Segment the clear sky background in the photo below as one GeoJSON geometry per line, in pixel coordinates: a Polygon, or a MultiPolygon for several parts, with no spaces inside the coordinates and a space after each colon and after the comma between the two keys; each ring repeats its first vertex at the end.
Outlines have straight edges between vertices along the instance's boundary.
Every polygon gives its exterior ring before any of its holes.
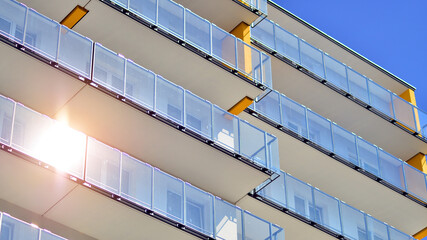
{"type": "Polygon", "coordinates": [[[272,0],[309,23],[382,67],[417,88],[416,93],[417,104],[422,110],[427,111],[427,0],[307,0],[272,0]]]}

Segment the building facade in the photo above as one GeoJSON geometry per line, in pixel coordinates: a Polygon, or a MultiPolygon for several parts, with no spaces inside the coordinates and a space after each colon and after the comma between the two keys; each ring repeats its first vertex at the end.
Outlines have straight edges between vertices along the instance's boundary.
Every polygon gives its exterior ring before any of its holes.
{"type": "Polygon", "coordinates": [[[271,1],[263,0],[242,1],[238,0],[197,1],[177,0],[88,0],[28,1],[0,0],[0,51],[2,55],[0,66],[0,240],[19,239],[244,239],[262,240],[309,239],[396,240],[421,239],[427,235],[427,172],[425,156],[427,152],[427,113],[416,107],[414,87],[364,58],[271,1]]]}

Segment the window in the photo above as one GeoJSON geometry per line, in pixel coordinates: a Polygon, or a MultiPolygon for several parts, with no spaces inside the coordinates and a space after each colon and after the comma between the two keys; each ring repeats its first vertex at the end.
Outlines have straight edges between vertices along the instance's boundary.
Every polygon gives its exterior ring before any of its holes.
{"type": "Polygon", "coordinates": [[[176,107],[171,105],[172,104],[168,104],[167,107],[167,115],[172,117],[177,120],[181,121],[182,120],[181,117],[181,111],[180,109],[176,107]]]}
{"type": "Polygon", "coordinates": [[[178,194],[168,190],[167,193],[167,210],[166,208],[167,213],[177,218],[181,218],[182,214],[181,212],[182,210],[181,196],[178,194]]]}
{"type": "Polygon", "coordinates": [[[1,225],[0,240],[13,240],[14,232],[14,225],[12,223],[3,221],[3,223],[1,225]]]}
{"type": "Polygon", "coordinates": [[[188,201],[187,204],[187,222],[194,226],[200,228],[198,229],[203,229],[204,224],[203,223],[203,205],[196,203],[192,201],[188,201]]]}
{"type": "Polygon", "coordinates": [[[189,114],[187,114],[187,125],[188,125],[197,130],[201,132],[202,132],[202,124],[201,120],[189,114]]]}

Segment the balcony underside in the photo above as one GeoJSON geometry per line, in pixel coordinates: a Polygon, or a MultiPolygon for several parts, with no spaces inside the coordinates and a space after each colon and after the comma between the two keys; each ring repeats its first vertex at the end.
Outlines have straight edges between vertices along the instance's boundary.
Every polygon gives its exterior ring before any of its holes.
{"type": "Polygon", "coordinates": [[[284,94],[297,102],[306,106],[324,117],[332,120],[342,127],[362,137],[366,140],[377,145],[395,156],[400,158],[405,161],[420,152],[427,153],[427,143],[414,136],[397,126],[344,96],[291,66],[272,56],[272,62],[273,84],[276,90],[284,94]]]}
{"type": "MultiPolygon", "coordinates": [[[[89,11],[87,15],[77,23],[73,30],[100,43],[111,50],[121,54],[142,66],[187,89],[199,96],[216,104],[224,109],[229,109],[244,97],[247,96],[253,99],[264,91],[231,73],[231,69],[223,69],[212,62],[191,51],[144,25],[136,21],[105,4],[97,0],[89,2],[86,7],[89,11]]],[[[72,8],[65,10],[66,6],[71,5],[68,0],[61,0],[53,2],[37,1],[23,1],[24,3],[51,18],[60,22],[72,8]],[[56,8],[60,9],[61,14],[55,12],[56,8]],[[67,3],[62,7],[63,2],[67,3]]],[[[232,1],[226,0],[250,14],[255,15],[232,1]]],[[[73,3],[78,4],[78,0],[73,3]]]]}
{"type": "MultiPolygon", "coordinates": [[[[314,46],[322,50],[339,61],[349,66],[358,72],[361,73],[380,85],[390,90],[398,95],[404,92],[408,87],[385,73],[372,65],[362,60],[343,48],[327,39],[286,14],[277,9],[270,3],[268,6],[268,18],[275,22],[288,31],[298,36],[314,46]]],[[[343,29],[343,31],[351,31],[351,29],[343,29]]]]}
{"type": "Polygon", "coordinates": [[[235,202],[270,176],[205,143],[184,133],[121,101],[57,69],[5,44],[0,44],[0,51],[8,60],[0,63],[0,93],[24,104],[39,112],[68,123],[72,127],[103,142],[161,169],[216,195],[230,202],[235,202]]]}
{"type": "Polygon", "coordinates": [[[249,25],[256,20],[259,16],[252,12],[249,8],[249,6],[239,2],[239,0],[217,0],[213,1],[209,0],[201,0],[197,1],[191,0],[174,0],[178,3],[191,10],[191,11],[213,23],[228,32],[234,29],[239,23],[244,22],[249,25]]]}
{"type": "Polygon", "coordinates": [[[292,226],[287,228],[286,229],[286,239],[299,240],[315,239],[318,240],[336,240],[336,238],[322,231],[317,229],[310,225],[280,211],[274,208],[269,206],[262,202],[248,195],[238,201],[237,205],[242,208],[246,209],[250,211],[256,215],[261,217],[267,220],[275,223],[281,226],[292,226]]]}
{"type": "Polygon", "coordinates": [[[121,239],[124,235],[128,239],[197,239],[197,238],[180,230],[105,196],[76,183],[58,174],[43,168],[4,151],[0,151],[0,191],[0,199],[13,203],[18,206],[40,215],[48,219],[67,226],[97,239],[121,239]],[[13,182],[13,188],[9,184],[13,182]]]}
{"type": "Polygon", "coordinates": [[[240,117],[263,129],[264,129],[278,137],[279,142],[280,166],[286,172],[305,182],[313,184],[321,190],[345,202],[354,207],[372,215],[372,216],[393,226],[409,234],[414,234],[425,227],[425,221],[427,218],[427,208],[411,200],[342,163],[299,140],[246,113],[241,113],[240,117]]]}

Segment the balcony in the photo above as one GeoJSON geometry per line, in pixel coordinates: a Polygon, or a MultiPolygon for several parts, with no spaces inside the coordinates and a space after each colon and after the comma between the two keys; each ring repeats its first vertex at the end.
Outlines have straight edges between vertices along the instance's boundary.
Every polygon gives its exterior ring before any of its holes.
{"type": "Polygon", "coordinates": [[[427,153],[427,113],[406,101],[400,97],[321,51],[294,35],[269,20],[265,20],[252,29],[251,37],[256,44],[277,57],[272,61],[274,84],[276,89],[287,94],[294,99],[308,106],[339,123],[346,128],[359,134],[368,140],[378,144],[394,154],[406,160],[419,152],[427,153]],[[384,132],[391,133],[391,139],[400,139],[397,141],[390,141],[389,135],[381,134],[384,132]],[[382,118],[395,125],[395,127],[379,119],[382,118]],[[336,92],[333,92],[320,86],[327,86],[336,92]],[[283,62],[287,62],[290,66],[284,66],[283,62]],[[351,119],[360,119],[361,121],[355,121],[351,119]],[[414,138],[403,131],[415,136],[414,138]],[[294,71],[293,67],[301,71],[294,71]],[[375,118],[375,114],[379,116],[375,118]]]}
{"type": "MultiPolygon", "coordinates": [[[[228,32],[232,31],[239,23],[244,22],[249,25],[260,17],[263,18],[267,16],[267,0],[226,0],[206,1],[176,0],[175,2],[184,6],[200,16],[202,16],[211,22],[228,32]]],[[[117,3],[125,2],[121,5],[127,9],[129,5],[133,10],[137,4],[137,0],[132,0],[128,3],[125,1],[112,0],[117,3]]]]}
{"type": "MultiPolygon", "coordinates": [[[[364,209],[375,217],[381,219],[406,232],[414,234],[423,228],[422,224],[427,214],[427,181],[425,174],[380,148],[359,137],[282,94],[274,91],[245,111],[256,117],[251,122],[262,129],[266,129],[277,136],[279,141],[280,166],[288,172],[306,182],[314,182],[330,194],[344,200],[359,209],[364,209]]],[[[249,119],[249,115],[241,114],[242,118],[249,119]]]]}
{"type": "Polygon", "coordinates": [[[288,229],[286,233],[287,238],[298,239],[331,239],[331,238],[359,240],[367,239],[396,240],[405,240],[416,239],[411,236],[402,232],[391,226],[353,207],[286,173],[282,172],[280,177],[272,183],[241,200],[238,204],[254,211],[272,221],[276,221],[281,224],[288,223],[295,221],[299,222],[293,224],[295,227],[288,229]],[[265,203],[263,207],[261,202],[265,203]],[[316,228],[319,230],[312,230],[316,228]]]}
{"type": "MultiPolygon", "coordinates": [[[[11,46],[0,44],[0,50],[9,60],[2,62],[2,78],[0,92],[54,118],[61,119],[76,128],[149,162],[190,182],[197,182],[198,186],[216,194],[230,202],[234,202],[279,170],[276,138],[271,135],[228,113],[217,106],[174,84],[114,52],[34,12],[17,3],[12,2],[23,16],[29,15],[25,35],[16,30],[3,37],[3,41],[11,46]],[[208,168],[210,172],[221,172],[223,177],[218,179],[214,174],[207,178],[205,173],[208,168]],[[37,41],[31,42],[29,36],[37,36],[37,41]],[[16,66],[20,66],[20,71],[12,71],[16,66]],[[188,169],[194,169],[190,175],[188,169]],[[50,39],[51,35],[59,37],[50,39]],[[171,163],[170,159],[178,159],[171,163]],[[24,35],[26,40],[22,45],[24,35]],[[166,147],[170,151],[163,151],[166,147]]],[[[18,21],[14,21],[16,29],[22,28],[18,21]]],[[[10,11],[18,19],[22,19],[16,12],[10,11]]]]}
{"type": "Polygon", "coordinates": [[[13,187],[8,184],[1,185],[0,197],[21,207],[98,239],[117,239],[124,234],[130,239],[138,239],[142,236],[149,238],[206,239],[234,239],[240,236],[249,239],[268,239],[274,236],[278,239],[284,239],[283,229],[187,183],[145,163],[127,154],[72,129],[9,99],[2,97],[0,107],[2,119],[0,160],[3,167],[0,171],[1,183],[14,183],[13,187]]]}
{"type": "MultiPolygon", "coordinates": [[[[216,103],[224,109],[229,109],[246,96],[254,99],[263,92],[265,88],[271,87],[271,80],[270,57],[238,39],[232,35],[174,2],[167,0],[162,0],[153,5],[146,0],[136,9],[126,9],[122,5],[107,1],[92,1],[84,7],[90,10],[88,14],[75,25],[74,30],[126,56],[169,79],[174,79],[175,83],[212,102],[216,103]]],[[[59,21],[64,17],[52,12],[63,8],[70,3],[66,3],[62,8],[62,2],[70,2],[65,0],[53,2],[42,1],[24,1],[24,3],[46,15],[55,17],[54,20],[59,21]]]]}
{"type": "MultiPolygon", "coordinates": [[[[325,33],[280,6],[273,1],[269,0],[268,5],[269,19],[270,19],[289,31],[304,39],[309,43],[314,44],[319,48],[329,53],[335,58],[342,62],[354,67],[355,71],[366,74],[365,75],[369,78],[373,79],[382,86],[383,86],[395,93],[401,93],[408,89],[416,90],[415,88],[409,84],[381,67],[325,33]]],[[[341,31],[351,31],[351,29],[344,29],[341,31]]]]}
{"type": "Polygon", "coordinates": [[[48,230],[44,229],[40,229],[37,225],[27,223],[11,216],[9,214],[0,212],[0,236],[4,239],[23,239],[46,240],[67,240],[64,238],[59,236],[52,233],[48,230]]]}

